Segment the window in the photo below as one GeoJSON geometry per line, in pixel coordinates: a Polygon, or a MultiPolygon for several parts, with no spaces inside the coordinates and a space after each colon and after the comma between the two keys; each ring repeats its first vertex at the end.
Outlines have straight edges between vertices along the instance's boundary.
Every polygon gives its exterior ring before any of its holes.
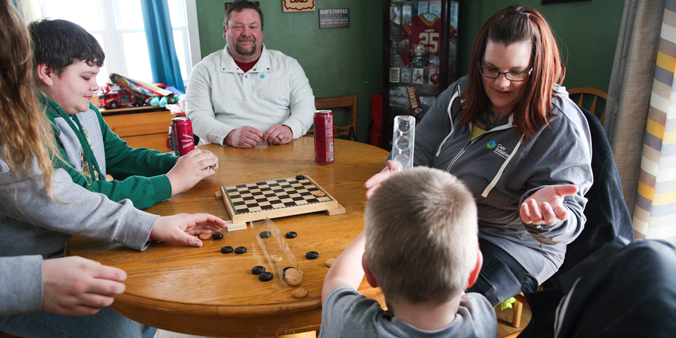
{"type": "MultiPolygon", "coordinates": [[[[38,0],[42,16],[46,18],[68,20],[78,24],[84,28],[96,38],[106,53],[105,63],[97,77],[97,82],[101,85],[107,82],[109,73],[117,73],[125,75],[131,78],[149,82],[153,82],[144,27],[142,10],[140,0],[38,0]]],[[[189,31],[188,27],[196,27],[195,0],[168,0],[175,47],[184,83],[186,84],[195,58],[195,63],[199,61],[199,39],[195,28],[189,31]]]]}

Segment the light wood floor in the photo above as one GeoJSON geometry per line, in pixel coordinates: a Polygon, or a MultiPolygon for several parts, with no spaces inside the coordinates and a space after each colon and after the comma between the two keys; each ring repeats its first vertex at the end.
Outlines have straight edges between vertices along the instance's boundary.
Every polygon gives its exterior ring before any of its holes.
{"type": "Polygon", "coordinates": [[[507,309],[496,312],[498,320],[498,336],[500,338],[509,336],[511,334],[522,331],[526,327],[529,322],[531,318],[531,314],[530,309],[525,306],[523,308],[521,322],[520,327],[516,328],[512,326],[512,309],[507,309]]]}

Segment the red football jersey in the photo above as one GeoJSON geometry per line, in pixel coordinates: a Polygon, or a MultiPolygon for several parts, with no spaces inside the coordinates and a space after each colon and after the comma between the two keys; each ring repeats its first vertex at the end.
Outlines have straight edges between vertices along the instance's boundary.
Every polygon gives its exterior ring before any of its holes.
{"type": "Polygon", "coordinates": [[[405,34],[409,36],[409,44],[411,47],[416,44],[422,44],[426,46],[429,54],[440,55],[440,44],[441,20],[437,17],[432,21],[428,21],[423,15],[419,15],[412,19],[410,24],[405,24],[401,26],[405,34]]]}

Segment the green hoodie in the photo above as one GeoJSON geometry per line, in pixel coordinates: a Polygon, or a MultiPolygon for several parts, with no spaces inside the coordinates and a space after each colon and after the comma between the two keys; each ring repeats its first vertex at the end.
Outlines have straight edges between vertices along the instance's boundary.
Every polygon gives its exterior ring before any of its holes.
{"type": "MultiPolygon", "coordinates": [[[[166,174],[176,163],[177,157],[170,154],[143,148],[132,148],[109,128],[97,108],[91,104],[88,111],[71,116],[62,110],[57,103],[41,94],[41,102],[53,126],[57,143],[64,161],[57,159],[53,160],[55,168],[63,168],[71,177],[74,183],[78,184],[93,192],[102,193],[115,202],[129,198],[136,208],[144,209],[171,197],[172,193],[170,182],[166,174]],[[83,166],[87,167],[93,178],[83,174],[83,166]],[[116,179],[109,182],[104,179],[107,173],[116,179]],[[83,152],[87,161],[82,163],[83,152]],[[87,130],[87,135],[81,131],[87,130]]],[[[133,115],[128,116],[133,119],[133,115]]]]}

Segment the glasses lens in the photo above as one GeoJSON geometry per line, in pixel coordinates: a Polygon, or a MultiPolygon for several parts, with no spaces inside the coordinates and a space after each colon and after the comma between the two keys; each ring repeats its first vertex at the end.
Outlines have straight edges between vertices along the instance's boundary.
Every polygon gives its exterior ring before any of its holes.
{"type": "Polygon", "coordinates": [[[507,72],[506,75],[507,79],[511,81],[523,81],[527,78],[528,74],[527,72],[507,72]]]}
{"type": "Polygon", "coordinates": [[[496,78],[499,76],[499,72],[495,69],[483,67],[479,67],[481,74],[486,77],[491,78],[496,78]]]}

